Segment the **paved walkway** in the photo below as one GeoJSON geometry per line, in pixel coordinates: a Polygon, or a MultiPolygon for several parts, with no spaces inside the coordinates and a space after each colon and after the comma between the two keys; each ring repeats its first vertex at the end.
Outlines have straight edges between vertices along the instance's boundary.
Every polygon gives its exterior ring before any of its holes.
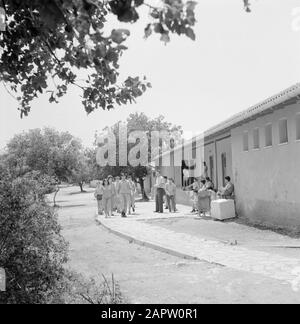
{"type": "MultiPolygon", "coordinates": [[[[212,240],[189,234],[176,232],[166,228],[147,223],[147,221],[162,218],[186,217],[194,218],[195,216],[189,214],[190,207],[183,206],[179,206],[180,213],[174,214],[153,214],[153,203],[139,203],[137,210],[137,214],[125,219],[118,217],[114,217],[107,219],[100,216],[97,219],[103,226],[115,233],[142,244],[168,252],[179,255],[202,260],[211,263],[216,263],[237,270],[246,271],[282,281],[292,286],[292,290],[300,292],[300,259],[293,257],[287,257],[277,254],[264,252],[253,249],[240,246],[234,246],[222,241],[216,240],[212,240]]],[[[293,239],[277,234],[265,232],[266,240],[268,235],[276,236],[279,242],[284,242],[293,246],[297,245],[300,246],[300,240],[293,239]]],[[[249,235],[249,227],[245,228],[245,232],[249,235]]],[[[234,226],[240,226],[243,231],[243,225],[234,224],[234,226]]],[[[253,233],[257,234],[257,230],[253,228],[253,233]]],[[[226,226],[227,230],[230,230],[230,226],[226,226]]]]}

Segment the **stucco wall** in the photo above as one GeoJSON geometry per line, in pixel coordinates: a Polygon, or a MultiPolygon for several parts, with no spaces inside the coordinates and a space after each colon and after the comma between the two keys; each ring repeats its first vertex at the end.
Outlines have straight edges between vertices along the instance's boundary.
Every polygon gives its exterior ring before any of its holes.
{"type": "Polygon", "coordinates": [[[232,144],[233,170],[234,182],[236,187],[237,207],[239,215],[248,219],[252,222],[277,227],[282,227],[292,229],[300,229],[300,142],[296,140],[296,116],[300,111],[300,104],[290,106],[232,130],[232,144]],[[288,123],[289,143],[280,145],[279,142],[279,120],[283,118],[288,118],[288,123]],[[272,123],[273,127],[273,146],[265,149],[265,135],[264,128],[267,123],[272,123]],[[258,127],[260,131],[260,149],[253,150],[253,130],[258,127]],[[249,131],[249,152],[243,152],[243,132],[249,131]]]}

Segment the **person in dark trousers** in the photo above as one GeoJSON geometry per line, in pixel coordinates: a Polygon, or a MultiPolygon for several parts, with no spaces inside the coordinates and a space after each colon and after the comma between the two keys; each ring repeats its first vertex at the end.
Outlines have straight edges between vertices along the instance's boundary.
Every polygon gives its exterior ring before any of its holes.
{"type": "Polygon", "coordinates": [[[156,204],[156,208],[155,212],[159,213],[163,213],[163,206],[165,191],[165,181],[164,177],[161,176],[159,172],[157,172],[156,183],[155,182],[156,194],[156,198],[155,200],[156,204]]]}

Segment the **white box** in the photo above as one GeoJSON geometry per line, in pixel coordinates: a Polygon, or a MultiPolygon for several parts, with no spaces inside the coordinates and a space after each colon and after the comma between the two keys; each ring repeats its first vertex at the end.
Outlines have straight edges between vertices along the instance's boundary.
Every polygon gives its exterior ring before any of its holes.
{"type": "Polygon", "coordinates": [[[213,219],[222,220],[231,219],[236,217],[234,200],[230,200],[220,199],[221,200],[216,200],[211,202],[211,216],[213,219]]]}

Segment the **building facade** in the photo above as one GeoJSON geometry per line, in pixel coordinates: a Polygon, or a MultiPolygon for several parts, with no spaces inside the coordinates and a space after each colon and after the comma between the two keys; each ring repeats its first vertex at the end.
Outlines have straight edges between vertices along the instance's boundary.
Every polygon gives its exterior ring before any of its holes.
{"type": "MultiPolygon", "coordinates": [[[[169,153],[177,157],[177,161],[181,159],[185,165],[187,160],[193,160],[196,166],[191,173],[191,177],[199,177],[205,172],[203,162],[206,162],[208,174],[217,188],[224,187],[224,177],[230,176],[235,186],[236,204],[238,215],[253,223],[265,225],[271,227],[286,228],[294,230],[300,230],[300,84],[296,84],[276,95],[234,116],[184,145],[169,153]]],[[[160,168],[162,174],[175,179],[178,189],[178,203],[190,204],[189,195],[182,189],[182,166],[175,165],[172,160],[170,166],[163,166],[161,157],[155,161],[160,168]]]]}

